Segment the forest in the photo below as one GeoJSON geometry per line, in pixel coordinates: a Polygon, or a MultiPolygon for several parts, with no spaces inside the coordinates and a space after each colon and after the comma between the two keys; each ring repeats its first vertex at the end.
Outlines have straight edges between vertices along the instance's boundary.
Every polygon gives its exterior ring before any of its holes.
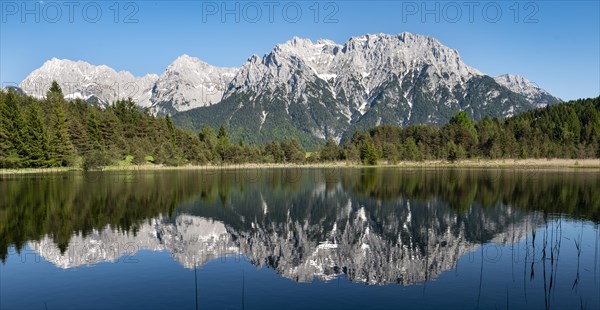
{"type": "Polygon", "coordinates": [[[592,99],[583,99],[554,105],[529,111],[502,120],[486,116],[478,121],[471,120],[466,112],[460,112],[453,116],[449,122],[440,128],[429,125],[418,125],[405,127],[391,126],[379,126],[364,132],[355,132],[351,139],[340,147],[329,141],[320,153],[321,160],[347,159],[353,161],[360,161],[366,164],[376,164],[379,158],[392,163],[404,161],[445,160],[452,162],[464,159],[502,159],[555,158],[580,159],[600,157],[600,97],[592,99]]]}
{"type": "Polygon", "coordinates": [[[417,125],[405,127],[386,125],[373,128],[367,131],[356,131],[351,138],[339,144],[331,139],[323,142],[323,146],[312,152],[306,152],[298,141],[291,139],[271,142],[264,145],[252,145],[241,141],[231,141],[223,125],[217,131],[207,125],[197,132],[187,131],[176,127],[169,116],[157,118],[138,106],[130,99],[117,101],[105,108],[78,99],[66,100],[59,85],[54,82],[44,98],[39,99],[9,90],[0,91],[0,168],[78,167],[85,170],[120,164],[144,165],[151,164],[172,166],[189,165],[209,165],[251,163],[301,163],[342,161],[372,165],[410,161],[442,160],[452,162],[468,159],[600,158],[600,97],[573,101],[533,110],[505,119],[485,117],[478,121],[472,120],[466,112],[458,112],[445,126],[417,125]]]}

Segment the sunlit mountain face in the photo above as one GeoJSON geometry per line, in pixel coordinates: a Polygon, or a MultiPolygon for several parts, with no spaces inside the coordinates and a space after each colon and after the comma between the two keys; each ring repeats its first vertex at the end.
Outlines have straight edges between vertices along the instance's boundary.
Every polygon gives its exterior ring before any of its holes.
{"type": "MultiPolygon", "coordinates": [[[[342,275],[352,282],[379,285],[397,283],[404,285],[427,282],[454,268],[460,259],[487,244],[509,245],[533,238],[534,245],[537,230],[550,227],[550,235],[558,234],[562,220],[598,223],[600,218],[600,177],[595,173],[494,170],[474,171],[462,170],[346,169],[289,169],[264,170],[128,172],[83,174],[3,176],[0,180],[0,250],[4,261],[13,247],[19,250],[26,246],[57,267],[67,269],[125,260],[144,250],[166,252],[183,268],[194,269],[220,258],[235,256],[244,258],[257,267],[267,267],[282,277],[301,282],[310,282],[316,279],[328,281],[342,275]]],[[[557,247],[559,238],[552,245],[547,238],[542,246],[557,247]]]]}

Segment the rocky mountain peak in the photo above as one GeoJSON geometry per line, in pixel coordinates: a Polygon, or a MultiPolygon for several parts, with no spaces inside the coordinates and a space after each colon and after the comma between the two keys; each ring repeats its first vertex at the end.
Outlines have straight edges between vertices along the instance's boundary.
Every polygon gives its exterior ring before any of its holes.
{"type": "Polygon", "coordinates": [[[534,83],[530,81],[524,77],[519,75],[509,74],[506,74],[495,77],[494,79],[496,82],[512,91],[522,95],[535,105],[537,107],[541,107],[560,102],[561,100],[552,96],[546,91],[542,89],[534,83]]]}
{"type": "Polygon", "coordinates": [[[61,87],[66,97],[71,99],[98,100],[100,104],[107,105],[117,100],[131,97],[142,107],[150,105],[150,90],[158,78],[158,75],[151,74],[141,77],[136,77],[128,71],[117,72],[113,69],[105,65],[95,65],[82,61],[75,61],[64,59],[52,58],[30,74],[25,80],[21,82],[20,87],[28,94],[38,97],[44,97],[47,90],[53,81],[57,81],[61,87]]]}
{"type": "Polygon", "coordinates": [[[369,34],[352,37],[342,44],[326,39],[313,40],[296,37],[277,45],[264,56],[253,55],[239,68],[216,67],[185,53],[174,60],[160,76],[152,75],[137,77],[126,71],[118,72],[106,66],[96,66],[80,61],[52,59],[33,72],[20,85],[25,92],[42,98],[53,80],[59,82],[68,98],[97,98],[104,104],[109,104],[115,100],[131,97],[142,107],[149,107],[154,114],[180,114],[193,109],[193,119],[186,119],[185,124],[201,124],[217,127],[225,123],[244,124],[244,132],[253,124],[263,137],[254,142],[263,142],[287,137],[273,135],[271,126],[280,126],[285,122],[295,137],[300,137],[305,141],[331,138],[338,141],[355,130],[380,125],[444,124],[457,111],[466,111],[476,119],[486,115],[505,117],[530,109],[556,103],[561,101],[522,77],[509,75],[492,78],[465,63],[456,50],[446,46],[433,37],[404,32],[399,34],[369,34]],[[245,106],[252,107],[242,113],[237,113],[245,106]]]}
{"type": "Polygon", "coordinates": [[[213,66],[197,58],[184,54],[173,61],[158,79],[154,87],[151,99],[152,105],[151,110],[156,114],[172,114],[181,111],[185,111],[194,108],[213,105],[221,101],[223,94],[226,89],[229,82],[237,72],[238,68],[226,68],[213,66]]]}

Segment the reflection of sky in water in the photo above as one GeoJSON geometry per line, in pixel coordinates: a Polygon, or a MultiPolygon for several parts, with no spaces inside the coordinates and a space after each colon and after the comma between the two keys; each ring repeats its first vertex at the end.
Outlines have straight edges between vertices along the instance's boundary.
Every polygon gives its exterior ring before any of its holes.
{"type": "MultiPolygon", "coordinates": [[[[265,178],[239,190],[239,183],[224,184],[221,176],[212,198],[201,185],[169,215],[139,216],[136,224],[125,230],[116,224],[104,225],[82,233],[72,233],[62,252],[51,233],[28,243],[18,252],[10,246],[5,264],[0,264],[0,308],[185,308],[194,308],[194,265],[198,265],[198,295],[200,308],[257,308],[397,308],[399,304],[428,308],[483,308],[506,307],[507,301],[512,308],[598,308],[600,283],[600,228],[597,224],[568,215],[544,215],[543,209],[522,204],[533,201],[511,193],[499,203],[486,204],[482,192],[499,192],[513,185],[518,190],[530,190],[527,183],[546,193],[556,192],[564,200],[589,196],[593,189],[575,179],[577,191],[556,191],[563,184],[563,176],[524,183],[500,178],[495,180],[502,188],[491,186],[477,177],[457,175],[419,179],[418,174],[402,179],[387,175],[353,174],[360,181],[354,184],[349,180],[324,183],[302,175],[291,185],[265,178]],[[409,192],[404,186],[424,186],[425,199],[414,188],[409,192]],[[472,188],[473,181],[479,183],[474,196],[472,188]],[[454,194],[448,195],[448,182],[454,194]]],[[[132,191],[107,185],[110,195],[121,195],[132,191]]],[[[583,205],[582,214],[593,214],[583,205]]],[[[588,199],[588,207],[597,202],[588,199]]]]}
{"type": "MultiPolygon", "coordinates": [[[[599,305],[597,292],[599,285],[597,254],[598,240],[598,228],[589,223],[563,220],[561,233],[555,221],[548,222],[546,260],[543,259],[545,225],[536,230],[535,251],[531,244],[532,233],[516,244],[484,244],[461,256],[454,267],[443,272],[434,280],[408,286],[395,285],[371,286],[349,282],[345,276],[327,281],[317,279],[309,284],[295,282],[279,276],[272,270],[264,266],[256,268],[245,256],[218,258],[209,261],[197,269],[199,305],[204,308],[242,308],[242,280],[244,284],[244,302],[247,308],[318,307],[334,308],[363,307],[389,308],[399,303],[412,303],[432,308],[443,307],[473,308],[478,305],[483,308],[504,307],[508,299],[512,308],[542,307],[547,299],[552,308],[572,308],[574,302],[584,302],[584,307],[592,309],[599,305]],[[581,236],[582,252],[579,262],[579,276],[577,265],[577,249],[574,241],[581,236]],[[552,235],[563,233],[560,247],[550,241],[552,235]],[[553,250],[555,256],[554,265],[550,257],[553,250]]],[[[125,256],[112,263],[102,263],[65,270],[59,269],[40,257],[28,246],[18,256],[13,250],[2,270],[2,307],[20,307],[41,308],[46,302],[49,308],[82,308],[96,306],[104,308],[173,308],[194,307],[194,273],[173,260],[172,254],[168,250],[160,251],[141,250],[130,256],[125,256]]]]}

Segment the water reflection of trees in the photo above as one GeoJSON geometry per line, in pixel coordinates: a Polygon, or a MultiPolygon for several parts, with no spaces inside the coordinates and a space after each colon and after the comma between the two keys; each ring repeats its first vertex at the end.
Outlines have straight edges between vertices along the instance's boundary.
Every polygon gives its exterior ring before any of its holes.
{"type": "MultiPolygon", "coordinates": [[[[86,175],[75,173],[47,176],[0,177],[0,258],[5,259],[8,247],[13,245],[19,250],[28,240],[37,240],[45,235],[51,236],[63,252],[74,232],[88,234],[94,229],[110,226],[135,233],[137,225],[147,219],[161,215],[170,216],[173,212],[198,213],[223,220],[227,225],[250,231],[252,219],[263,216],[267,205],[269,222],[284,222],[289,218],[305,221],[311,225],[321,225],[322,229],[310,231],[316,235],[332,229],[334,222],[322,219],[335,218],[350,198],[365,207],[374,226],[394,225],[393,219],[404,215],[393,201],[410,200],[419,203],[438,201],[449,206],[458,214],[464,213],[473,205],[491,209],[505,204],[525,211],[539,211],[589,219],[598,222],[600,218],[600,176],[595,172],[551,172],[512,170],[474,170],[456,169],[434,170],[372,169],[308,170],[290,169],[261,171],[192,171],[105,173],[86,175]]],[[[484,227],[471,227],[475,230],[484,231],[484,227]]],[[[478,225],[474,222],[465,221],[466,225],[478,225]]],[[[424,212],[426,208],[416,209],[424,212]]]]}
{"type": "Polygon", "coordinates": [[[509,205],[527,210],[536,210],[548,213],[560,213],[596,221],[600,221],[600,191],[594,190],[600,187],[600,174],[596,171],[547,172],[538,169],[526,170],[499,169],[477,170],[455,169],[431,170],[373,169],[359,172],[360,178],[347,174],[340,174],[340,178],[345,188],[350,188],[355,194],[382,200],[394,200],[400,198],[423,200],[438,198],[458,210],[462,210],[474,203],[486,207],[492,206],[500,202],[509,205]]]}

